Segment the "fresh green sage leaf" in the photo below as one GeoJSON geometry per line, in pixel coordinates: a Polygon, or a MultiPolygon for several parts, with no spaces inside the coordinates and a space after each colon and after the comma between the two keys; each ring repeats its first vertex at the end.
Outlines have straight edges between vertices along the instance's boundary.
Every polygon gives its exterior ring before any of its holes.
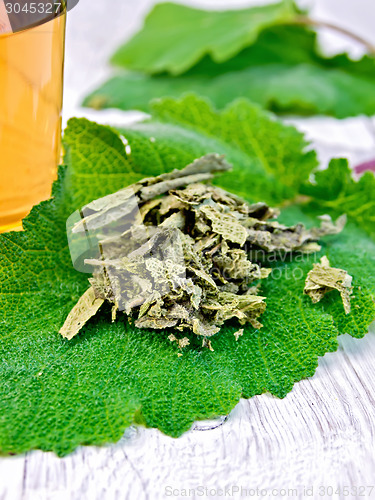
{"type": "Polygon", "coordinates": [[[156,100],[153,104],[153,119],[119,130],[128,142],[131,149],[130,161],[134,170],[140,171],[147,157],[147,163],[152,163],[154,169],[148,173],[154,175],[164,171],[168,164],[180,169],[197,158],[212,152],[225,155],[227,161],[233,165],[233,172],[224,173],[216,182],[222,187],[252,201],[264,201],[272,205],[278,204],[287,199],[292,199],[298,194],[301,184],[306,182],[311,172],[317,165],[316,154],[309,147],[302,134],[293,127],[287,126],[245,99],[237,100],[222,111],[217,111],[204,99],[189,95],[179,100],[172,99],[156,100]]]}
{"type": "MultiPolygon", "coordinates": [[[[227,414],[242,396],[248,397],[268,391],[279,397],[285,396],[297,381],[314,374],[320,355],[336,350],[338,333],[349,333],[359,337],[364,335],[375,316],[374,304],[375,242],[358,226],[349,225],[341,234],[328,237],[318,255],[305,255],[303,261],[271,263],[272,273],[261,289],[269,299],[260,330],[244,327],[242,336],[238,336],[238,323],[230,324],[211,340],[213,352],[190,339],[190,344],[176,333],[183,347],[156,332],[138,329],[131,325],[111,321],[111,310],[104,303],[101,313],[89,321],[79,335],[71,341],[64,340],[58,333],[68,313],[88,287],[87,276],[74,270],[70,257],[66,233],[66,221],[70,214],[85,204],[116,191],[145,176],[167,171],[187,163],[186,159],[198,149],[214,151],[215,142],[212,131],[205,136],[204,127],[214,130],[212,119],[220,115],[200,112],[199,117],[207,124],[196,128],[186,108],[184,114],[189,125],[185,127],[167,101],[164,115],[175,116],[175,120],[161,125],[161,132],[154,143],[146,133],[147,127],[157,127],[153,122],[142,129],[130,129],[126,153],[124,141],[116,131],[82,120],[72,120],[65,134],[66,168],[62,169],[51,199],[34,208],[24,222],[25,231],[0,235],[0,345],[2,361],[0,368],[0,449],[3,454],[20,453],[33,449],[52,450],[61,455],[71,452],[80,444],[101,444],[117,441],[127,426],[136,423],[157,428],[175,438],[190,428],[194,420],[227,414]],[[316,259],[326,254],[332,266],[346,270],[353,278],[352,310],[348,316],[344,314],[340,297],[330,293],[316,305],[303,293],[305,278],[316,259]],[[166,143],[169,133],[170,147],[161,148],[162,136],[166,143]],[[198,141],[185,152],[190,140],[198,141]],[[181,137],[175,142],[176,129],[181,137]]],[[[231,137],[229,150],[234,158],[246,158],[244,137],[252,137],[251,114],[243,103],[242,130],[233,109],[218,126],[224,128],[221,138],[231,137]]],[[[317,214],[309,215],[304,211],[295,206],[283,211],[281,220],[299,220],[311,228],[317,214]]],[[[266,158],[272,158],[272,148],[267,150],[267,140],[275,134],[274,124],[261,120],[263,138],[259,152],[268,151],[266,158]]],[[[248,168],[241,179],[251,187],[254,173],[248,168]]],[[[292,130],[278,124],[280,136],[288,138],[292,130]]],[[[304,148],[303,140],[297,135],[297,144],[304,148]]],[[[190,112],[199,111],[196,104],[190,112]]],[[[323,205],[321,214],[327,213],[323,205]]]]}
{"type": "Polygon", "coordinates": [[[301,193],[312,197],[309,210],[319,211],[323,209],[332,216],[338,215],[343,213],[347,214],[348,219],[356,223],[374,237],[375,235],[375,177],[374,173],[370,171],[366,172],[357,180],[353,179],[353,174],[346,159],[335,159],[330,162],[328,169],[315,172],[314,177],[314,181],[301,187],[301,193]]]}
{"type": "Polygon", "coordinates": [[[116,52],[112,59],[114,63],[131,69],[154,73],[167,71],[173,74],[181,74],[193,66],[207,54],[210,54],[214,61],[219,62],[226,61],[256,40],[260,32],[266,27],[291,21],[297,16],[297,10],[292,0],[282,0],[281,2],[247,9],[228,11],[205,11],[169,2],[157,4],[146,18],[144,28],[116,52]]]}
{"type": "Polygon", "coordinates": [[[163,73],[156,75],[149,75],[146,69],[143,73],[124,72],[115,76],[86,98],[84,104],[98,109],[112,107],[126,110],[137,109],[150,112],[150,101],[155,98],[173,97],[177,98],[187,92],[194,92],[200,95],[209,97],[216,107],[222,108],[238,97],[246,97],[266,108],[279,113],[295,113],[304,115],[317,114],[325,114],[343,118],[360,114],[373,115],[375,111],[375,58],[368,55],[357,61],[351,60],[345,53],[329,58],[322,55],[318,46],[316,33],[302,26],[276,26],[263,29],[255,42],[230,59],[220,64],[216,62],[208,55],[182,75],[173,76],[163,73]]]}

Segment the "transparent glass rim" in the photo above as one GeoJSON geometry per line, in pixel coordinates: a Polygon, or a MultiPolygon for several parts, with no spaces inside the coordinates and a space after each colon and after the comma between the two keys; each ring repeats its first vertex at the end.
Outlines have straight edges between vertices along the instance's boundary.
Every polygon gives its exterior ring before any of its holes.
{"type": "MultiPolygon", "coordinates": [[[[50,22],[66,14],[68,5],[68,0],[60,0],[57,2],[54,0],[47,1],[43,0],[44,1],[39,0],[35,2],[31,0],[28,5],[38,5],[44,3],[47,5],[60,5],[58,12],[53,13],[37,20],[37,21],[26,24],[20,28],[12,31],[8,31],[0,34],[0,39],[6,37],[14,36],[19,35],[37,27],[41,26],[50,22]]],[[[7,0],[0,0],[0,3],[7,4],[7,0]]],[[[13,5],[17,5],[17,2],[13,2],[13,5]]]]}

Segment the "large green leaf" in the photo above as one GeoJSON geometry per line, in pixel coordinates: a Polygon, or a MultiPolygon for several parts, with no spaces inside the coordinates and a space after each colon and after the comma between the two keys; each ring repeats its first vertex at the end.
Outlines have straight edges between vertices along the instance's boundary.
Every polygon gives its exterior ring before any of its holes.
{"type": "Polygon", "coordinates": [[[295,113],[304,115],[317,114],[324,114],[343,118],[360,114],[375,115],[375,81],[370,81],[355,74],[351,75],[339,69],[326,69],[310,64],[303,64],[296,66],[285,64],[270,64],[266,66],[253,67],[233,73],[226,73],[214,78],[208,76],[184,76],[173,79],[166,76],[154,77],[138,74],[126,74],[114,77],[86,99],[86,106],[117,108],[125,110],[136,109],[149,112],[149,101],[154,98],[180,97],[188,90],[209,97],[220,109],[239,96],[248,98],[268,109],[282,113],[295,113]]]}
{"type": "Polygon", "coordinates": [[[211,55],[212,59],[217,62],[226,61],[256,40],[260,32],[266,27],[291,21],[296,17],[297,11],[292,0],[283,0],[278,3],[255,7],[244,10],[224,11],[204,11],[173,3],[164,3],[156,5],[146,19],[144,28],[116,52],[112,59],[114,63],[136,70],[144,71],[148,73],[156,73],[167,71],[173,74],[181,74],[193,66],[207,54],[211,55]]]}
{"type": "Polygon", "coordinates": [[[224,174],[218,181],[220,185],[253,200],[264,200],[274,204],[294,197],[317,164],[315,152],[307,149],[308,145],[301,134],[293,127],[286,126],[269,114],[245,99],[236,101],[219,113],[208,102],[193,95],[189,95],[180,100],[166,99],[153,103],[153,119],[127,128],[123,133],[131,146],[130,160],[135,170],[143,173],[141,166],[151,162],[152,175],[170,168],[171,165],[181,168],[194,159],[206,153],[215,152],[226,155],[228,161],[234,165],[233,173],[224,174]]]}
{"type": "Polygon", "coordinates": [[[375,177],[373,172],[367,171],[357,182],[353,179],[351,170],[347,160],[343,159],[335,159],[330,162],[328,169],[316,172],[314,182],[301,187],[301,193],[313,197],[308,210],[320,210],[324,209],[334,215],[342,213],[346,213],[349,219],[356,223],[370,233],[372,237],[375,237],[375,177]]]}
{"type": "Polygon", "coordinates": [[[123,72],[111,79],[85,99],[85,105],[99,108],[112,107],[126,110],[137,109],[150,112],[150,99],[169,96],[178,97],[189,90],[208,97],[221,109],[237,97],[246,97],[268,109],[283,113],[289,112],[303,114],[312,114],[317,113],[331,115],[341,118],[362,114],[370,115],[375,114],[375,59],[366,56],[360,61],[353,62],[344,54],[330,58],[323,58],[316,50],[316,34],[299,26],[281,26],[268,29],[261,33],[256,43],[225,63],[217,64],[208,56],[184,75],[173,77],[166,74],[150,76],[146,74],[123,72]]]}
{"type": "MultiPolygon", "coordinates": [[[[181,357],[177,357],[177,347],[167,339],[167,332],[138,330],[127,324],[125,317],[112,325],[110,309],[105,309],[85,327],[84,332],[71,342],[65,341],[57,334],[66,315],[88,285],[86,275],[76,272],[71,265],[65,229],[66,218],[82,204],[120,188],[147,172],[153,173],[161,164],[166,169],[181,165],[181,149],[173,146],[176,125],[171,123],[164,129],[165,139],[169,133],[172,147],[164,149],[142,131],[130,129],[127,139],[132,152],[126,153],[122,138],[113,130],[82,120],[72,120],[65,134],[66,161],[68,167],[62,170],[52,199],[36,207],[24,222],[25,231],[0,235],[0,345],[2,360],[0,367],[0,446],[1,453],[17,453],[36,448],[52,450],[61,455],[68,453],[80,444],[100,444],[118,440],[126,426],[134,422],[155,427],[172,436],[178,436],[189,428],[194,420],[228,413],[241,396],[247,397],[267,391],[282,398],[298,380],[313,375],[320,355],[336,349],[338,332],[347,332],[359,337],[364,335],[375,314],[374,302],[375,244],[360,228],[350,227],[340,236],[328,238],[321,253],[328,255],[333,265],[347,269],[354,276],[355,296],[350,316],[344,317],[339,295],[334,293],[316,306],[303,294],[304,278],[318,255],[276,264],[263,290],[268,298],[263,329],[245,328],[244,334],[236,343],[233,333],[239,326],[232,322],[211,340],[215,352],[202,350],[196,337],[181,357]]],[[[313,224],[313,219],[296,206],[285,211],[283,218],[313,224]]],[[[177,112],[182,103],[168,103],[159,114],[181,122],[177,112]]],[[[228,121],[227,136],[242,134],[234,120],[230,129],[228,121]]],[[[247,171],[246,175],[251,185],[254,173],[247,171]]],[[[245,113],[242,126],[249,126],[245,113]]],[[[202,133],[202,149],[207,139],[202,133]]],[[[240,156],[242,144],[237,142],[240,156]]],[[[193,120],[185,115],[186,123],[193,120]]]]}
{"type": "Polygon", "coordinates": [[[225,154],[235,171],[219,178],[219,184],[250,199],[277,203],[294,197],[317,165],[316,153],[310,149],[302,134],[294,128],[283,124],[268,113],[246,100],[238,100],[221,112],[217,111],[205,100],[191,94],[180,100],[166,99],[153,102],[153,119],[122,129],[122,138],[113,135],[109,129],[93,124],[86,126],[84,121],[73,121],[65,134],[65,142],[68,147],[66,160],[70,165],[66,181],[78,204],[91,184],[95,184],[100,195],[107,191],[109,182],[115,181],[126,185],[125,178],[133,181],[147,175],[156,175],[173,167],[182,168],[196,158],[208,153],[214,152],[225,154]],[[97,168],[93,173],[90,162],[95,150],[103,152],[95,162],[97,168]],[[128,141],[129,154],[125,152],[123,141],[128,141]],[[68,148],[76,144],[80,147],[68,148]]]}
{"type": "MultiPolygon", "coordinates": [[[[362,268],[362,286],[356,286],[352,298],[352,304],[358,314],[346,315],[341,303],[334,294],[328,294],[322,303],[323,310],[334,317],[335,324],[341,334],[347,333],[356,338],[362,338],[367,331],[369,325],[374,321],[375,301],[375,286],[373,270],[375,255],[371,255],[371,248],[366,245],[361,249],[361,244],[366,240],[374,242],[374,234],[368,238],[368,230],[374,215],[369,211],[360,222],[355,223],[348,213],[349,222],[347,227],[340,237],[332,236],[324,238],[324,245],[322,253],[327,256],[332,266],[344,268],[353,276],[359,276],[362,268]],[[363,272],[363,266],[367,266],[367,262],[371,262],[369,272],[363,272]]],[[[316,220],[316,216],[326,212],[333,217],[340,215],[345,211],[321,205],[319,201],[313,199],[312,203],[301,205],[295,205],[283,210],[281,215],[280,220],[287,224],[293,224],[297,219],[309,226],[316,220]]],[[[357,198],[357,205],[361,206],[362,194],[362,187],[355,182],[356,188],[352,190],[353,198],[357,198]]],[[[347,180],[351,185],[352,179],[348,176],[347,180]]]]}
{"type": "Polygon", "coordinates": [[[72,198],[77,207],[88,201],[87,192],[94,191],[100,197],[113,191],[118,186],[125,186],[140,179],[142,171],[137,172],[133,159],[129,157],[124,146],[124,139],[117,134],[109,127],[105,127],[86,120],[71,120],[69,126],[65,131],[64,136],[65,155],[64,159],[69,168],[64,177],[65,188],[72,198]]]}

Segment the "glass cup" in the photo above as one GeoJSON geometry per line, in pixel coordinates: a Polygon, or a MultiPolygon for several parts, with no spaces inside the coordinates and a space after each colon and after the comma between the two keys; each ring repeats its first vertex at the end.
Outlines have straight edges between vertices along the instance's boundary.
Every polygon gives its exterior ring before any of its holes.
{"type": "Polygon", "coordinates": [[[0,0],[0,232],[21,227],[21,221],[35,204],[50,197],[52,183],[55,178],[60,156],[61,121],[66,11],[65,7],[59,15],[44,14],[42,5],[55,5],[50,3],[27,3],[23,0],[9,4],[4,0],[0,0]],[[18,11],[26,5],[28,10],[33,6],[40,11],[38,21],[30,27],[14,32],[9,32],[10,25],[21,18],[18,11]],[[5,11],[4,7],[15,10],[10,13],[5,11]]]}

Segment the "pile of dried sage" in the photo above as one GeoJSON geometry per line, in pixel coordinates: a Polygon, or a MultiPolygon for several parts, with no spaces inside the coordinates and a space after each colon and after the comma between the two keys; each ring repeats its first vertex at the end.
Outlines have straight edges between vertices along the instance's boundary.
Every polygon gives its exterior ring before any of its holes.
{"type": "MultiPolygon", "coordinates": [[[[207,338],[217,333],[225,321],[235,317],[241,325],[249,323],[255,328],[262,327],[259,318],[266,309],[266,298],[259,294],[261,281],[269,276],[271,270],[263,265],[271,254],[281,256],[292,252],[311,253],[321,249],[317,243],[321,236],[339,233],[345,225],[345,215],[334,224],[328,216],[322,216],[321,227],[307,230],[301,223],[289,228],[277,222],[278,211],[269,207],[264,203],[249,204],[244,200],[209,183],[215,173],[230,170],[230,165],[219,155],[211,154],[197,160],[183,169],[143,180],[118,192],[93,202],[82,209],[81,218],[72,229],[73,235],[95,235],[97,254],[85,259],[85,264],[92,266],[93,274],[89,281],[91,286],[70,313],[61,331],[64,337],[71,339],[98,310],[105,301],[111,303],[113,322],[120,312],[138,328],[145,328],[189,330],[203,337],[205,346],[211,347],[207,338]]],[[[321,296],[335,285],[331,283],[326,288],[320,283],[321,296]]],[[[318,301],[319,292],[313,296],[318,301]]],[[[172,333],[169,339],[176,340],[172,333]]]]}

